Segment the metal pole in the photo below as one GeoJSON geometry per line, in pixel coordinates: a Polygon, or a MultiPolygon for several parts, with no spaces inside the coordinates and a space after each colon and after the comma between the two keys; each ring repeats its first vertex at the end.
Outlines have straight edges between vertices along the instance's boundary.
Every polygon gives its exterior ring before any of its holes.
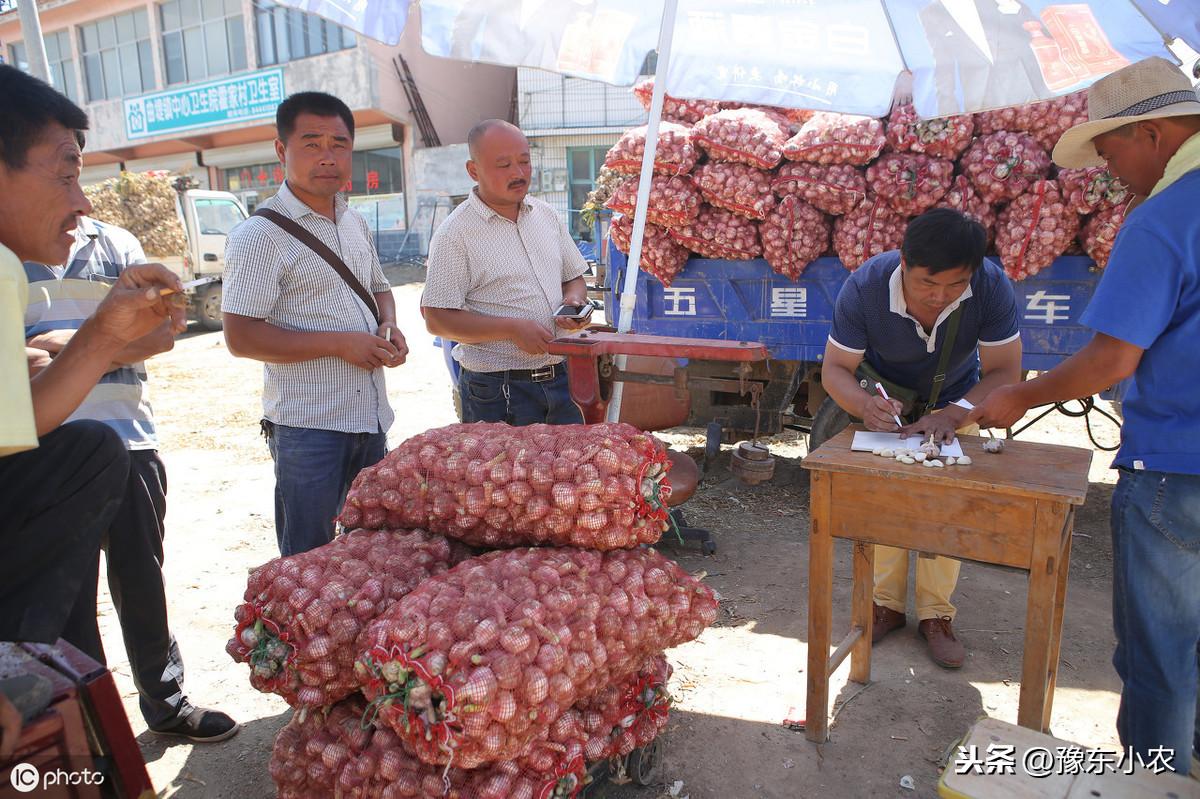
{"type": "MultiPolygon", "coordinates": [[[[665,0],[659,38],[656,73],[648,119],[646,141],[639,180],[629,254],[623,281],[619,308],[618,333],[630,332],[636,300],[637,279],[646,221],[646,214],[656,153],[658,132],[665,92],[665,87],[675,23],[677,0],[665,0]]],[[[605,419],[611,423],[619,420],[623,391],[623,382],[615,382],[605,419]]],[[[614,359],[617,370],[625,370],[627,356],[619,355],[614,359]]]]}
{"type": "MultiPolygon", "coordinates": [[[[49,73],[48,64],[38,9],[36,4],[37,0],[17,0],[22,37],[27,56],[30,74],[52,84],[49,73]]],[[[65,87],[56,87],[61,91],[65,91],[65,87]]]]}

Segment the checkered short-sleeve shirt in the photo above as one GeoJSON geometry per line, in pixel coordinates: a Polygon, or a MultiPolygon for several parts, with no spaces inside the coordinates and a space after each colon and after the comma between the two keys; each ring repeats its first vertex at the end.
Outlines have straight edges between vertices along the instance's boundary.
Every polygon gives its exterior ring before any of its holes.
{"type": "MultiPolygon", "coordinates": [[[[263,320],[284,329],[311,332],[375,332],[374,315],[326,261],[274,223],[264,218],[253,216],[238,225],[227,238],[221,309],[226,312],[263,320]]],[[[286,426],[356,433],[374,433],[388,430],[394,418],[387,399],[383,368],[368,372],[334,356],[287,364],[264,363],[263,407],[265,419],[286,426]]],[[[338,195],[335,208],[336,224],[305,205],[286,185],[262,206],[289,216],[338,254],[361,283],[373,294],[389,290],[365,220],[338,195]]]]}
{"type": "MultiPolygon", "coordinates": [[[[556,211],[544,201],[526,197],[515,223],[492,210],[474,192],[443,222],[431,240],[422,307],[466,310],[489,316],[534,320],[555,332],[554,310],[562,303],[562,284],[584,275],[587,265],[556,211]]],[[[465,369],[481,372],[538,368],[562,361],[560,356],[526,354],[510,341],[495,341],[478,344],[459,344],[452,353],[465,369]]]]}

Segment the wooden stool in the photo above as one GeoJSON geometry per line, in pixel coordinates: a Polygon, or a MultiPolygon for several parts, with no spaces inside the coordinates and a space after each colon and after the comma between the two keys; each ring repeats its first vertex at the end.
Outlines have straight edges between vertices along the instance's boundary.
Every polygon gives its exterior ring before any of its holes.
{"type": "MultiPolygon", "coordinates": [[[[66,642],[61,640],[55,645],[0,643],[0,676],[31,674],[39,676],[51,685],[50,705],[24,725],[16,750],[8,761],[0,763],[0,795],[6,796],[14,764],[28,763],[42,771],[60,769],[69,772],[97,771],[99,757],[108,762],[103,774],[106,796],[116,796],[122,799],[152,799],[155,793],[110,672],[66,642]]],[[[99,787],[84,784],[67,788],[49,795],[84,799],[102,796],[99,787]]]]}
{"type": "Polygon", "coordinates": [[[811,471],[807,715],[806,734],[810,741],[825,742],[828,732],[828,680],[847,655],[851,656],[850,680],[861,683],[869,682],[871,656],[874,544],[879,544],[1028,571],[1029,581],[1018,724],[1041,732],[1048,728],[1056,677],[1075,508],[1086,499],[1091,450],[1009,440],[1002,455],[985,454],[979,437],[958,436],[964,451],[975,461],[971,466],[933,469],[850,450],[855,428],[851,428],[832,438],[804,459],[803,466],[811,471]],[[830,656],[832,613],[833,538],[853,540],[852,628],[830,656]]]}

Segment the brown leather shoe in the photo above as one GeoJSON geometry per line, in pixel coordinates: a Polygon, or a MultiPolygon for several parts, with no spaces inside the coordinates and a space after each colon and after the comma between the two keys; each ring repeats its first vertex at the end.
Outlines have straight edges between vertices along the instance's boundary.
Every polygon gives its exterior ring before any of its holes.
{"type": "Polygon", "coordinates": [[[872,643],[877,643],[889,633],[906,625],[906,615],[881,605],[873,603],[872,643]]]}
{"type": "Polygon", "coordinates": [[[955,636],[952,627],[952,621],[950,617],[941,617],[919,621],[919,634],[926,640],[932,660],[938,665],[944,668],[952,669],[961,668],[965,659],[965,649],[955,636]]]}

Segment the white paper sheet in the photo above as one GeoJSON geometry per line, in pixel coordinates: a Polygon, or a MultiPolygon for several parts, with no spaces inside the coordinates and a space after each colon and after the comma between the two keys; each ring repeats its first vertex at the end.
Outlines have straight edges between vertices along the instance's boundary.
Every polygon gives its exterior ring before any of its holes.
{"type": "MultiPolygon", "coordinates": [[[[877,449],[906,449],[917,450],[926,439],[919,436],[911,436],[905,437],[899,434],[867,431],[855,431],[851,451],[862,451],[871,452],[877,449]]],[[[956,436],[949,444],[941,444],[941,455],[949,457],[962,457],[964,453],[956,436]]]]}

